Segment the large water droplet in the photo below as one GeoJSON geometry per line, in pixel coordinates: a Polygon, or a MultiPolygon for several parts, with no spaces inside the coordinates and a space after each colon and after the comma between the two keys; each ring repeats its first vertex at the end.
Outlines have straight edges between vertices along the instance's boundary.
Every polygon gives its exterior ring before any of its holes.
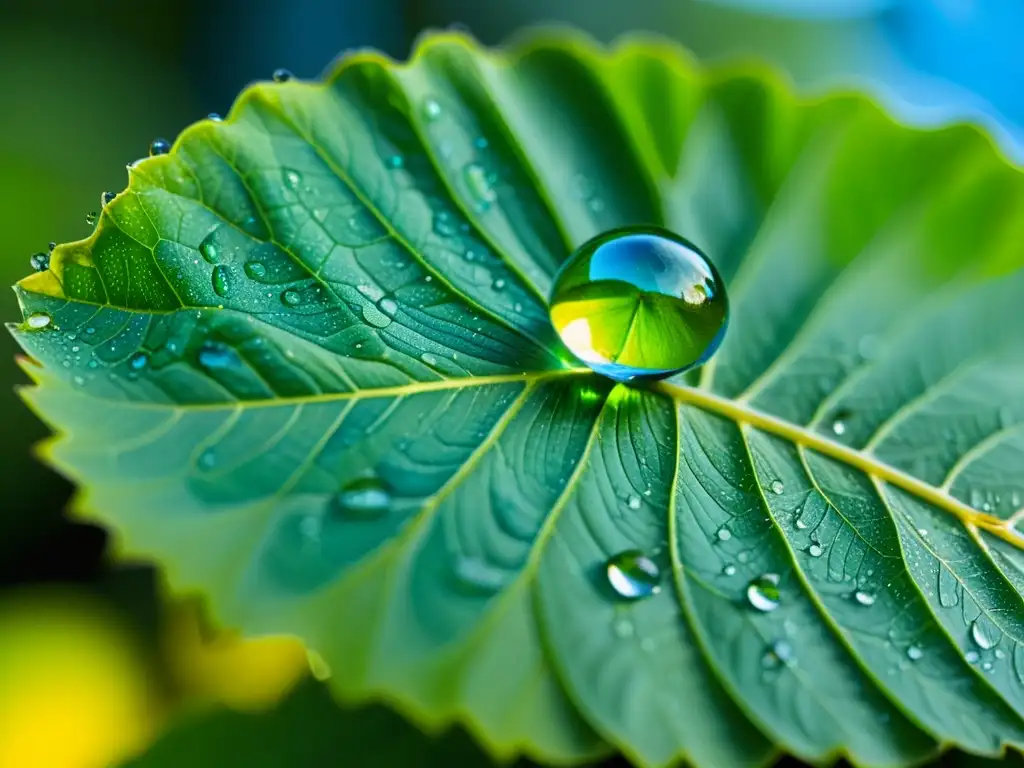
{"type": "Polygon", "coordinates": [[[165,139],[161,138],[157,138],[152,141],[149,146],[149,155],[154,156],[166,154],[169,152],[171,147],[169,142],[165,139]]]}
{"type": "Polygon", "coordinates": [[[211,231],[203,240],[200,244],[198,250],[203,259],[209,263],[215,265],[219,263],[220,259],[220,250],[215,241],[215,233],[211,231]]]}
{"type": "Polygon", "coordinates": [[[42,272],[49,269],[50,261],[50,254],[41,252],[32,255],[30,258],[30,265],[32,269],[38,272],[42,272]]]}
{"type": "Polygon", "coordinates": [[[203,344],[198,353],[199,364],[208,369],[223,369],[237,366],[241,362],[236,352],[230,347],[220,342],[207,341],[203,344]]]}
{"type": "Polygon", "coordinates": [[[713,265],[694,245],[666,230],[650,226],[611,230],[585,243],[567,260],[556,277],[550,300],[552,322],[563,342],[583,362],[597,372],[619,381],[663,378],[705,363],[720,345],[727,326],[728,304],[723,283],[713,265]]]}
{"type": "Polygon", "coordinates": [[[259,281],[266,277],[267,271],[266,266],[262,263],[257,261],[255,262],[249,262],[245,264],[244,271],[249,278],[259,281]]]}
{"type": "Polygon", "coordinates": [[[1001,632],[987,618],[979,617],[972,622],[970,629],[972,639],[977,646],[984,650],[988,650],[997,645],[1001,637],[1001,632]]]}
{"type": "Polygon", "coordinates": [[[211,279],[213,289],[216,294],[221,297],[226,297],[230,295],[232,288],[232,280],[228,268],[223,265],[219,265],[214,268],[211,279]]]}
{"type": "Polygon", "coordinates": [[[385,485],[378,479],[374,477],[363,477],[346,484],[336,496],[333,503],[336,510],[345,517],[359,519],[369,519],[379,517],[387,513],[390,508],[392,501],[391,495],[385,485]]]}
{"type": "Polygon", "coordinates": [[[853,596],[855,601],[862,606],[870,606],[874,604],[877,598],[871,593],[861,590],[855,591],[853,596]]]}
{"type": "Polygon", "coordinates": [[[26,323],[29,328],[36,331],[45,329],[51,326],[52,322],[52,317],[48,313],[42,312],[33,312],[26,319],[26,323]]]}
{"type": "Polygon", "coordinates": [[[281,300],[284,305],[293,307],[299,305],[302,301],[300,293],[293,289],[286,289],[281,295],[281,300]]]}
{"type": "Polygon", "coordinates": [[[781,603],[781,595],[778,586],[780,579],[778,575],[773,573],[767,573],[749,582],[746,592],[747,599],[751,606],[760,611],[767,612],[777,609],[781,603]]]}
{"type": "Polygon", "coordinates": [[[661,572],[657,565],[639,550],[626,550],[615,555],[607,561],[605,569],[608,581],[613,590],[621,597],[631,600],[642,599],[658,593],[660,589],[661,572]]]}

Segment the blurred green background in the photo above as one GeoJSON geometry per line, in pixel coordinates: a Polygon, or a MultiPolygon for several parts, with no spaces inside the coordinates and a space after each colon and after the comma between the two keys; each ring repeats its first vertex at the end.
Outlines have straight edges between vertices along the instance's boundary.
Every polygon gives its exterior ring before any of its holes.
{"type": "MultiPolygon", "coordinates": [[[[907,122],[934,123],[965,119],[985,123],[1013,159],[1023,159],[1024,59],[1017,54],[1015,38],[1024,27],[1024,4],[1018,0],[545,0],[208,0],[188,0],[167,7],[121,0],[103,3],[47,1],[0,5],[0,63],[7,74],[0,127],[0,282],[10,285],[29,272],[29,255],[46,250],[48,241],[66,242],[87,236],[86,213],[99,209],[102,191],[119,191],[126,182],[125,165],[143,155],[155,137],[173,138],[185,126],[211,112],[226,112],[235,94],[251,80],[267,78],[276,67],[286,67],[301,77],[315,77],[340,51],[369,45],[401,58],[424,28],[460,26],[490,45],[529,25],[546,22],[569,23],[607,41],[631,30],[654,31],[678,39],[701,57],[762,57],[783,69],[807,92],[852,85],[867,88],[907,122]]],[[[71,587],[93,614],[112,609],[125,642],[134,645],[150,699],[166,703],[196,669],[196,656],[184,677],[160,641],[183,626],[162,604],[158,579],[146,565],[112,567],[103,530],[64,517],[72,487],[34,459],[31,447],[46,436],[46,429],[19,399],[14,389],[27,381],[15,363],[16,347],[8,334],[0,334],[0,421],[3,431],[3,460],[0,464],[0,621],[26,613],[12,610],[29,585],[60,584],[64,596],[71,587]]],[[[286,716],[305,718],[303,706],[324,709],[314,686],[286,716]]],[[[6,321],[19,317],[12,292],[0,291],[0,312],[6,321]]],[[[160,764],[174,764],[176,747],[164,745],[160,764]]],[[[239,734],[253,729],[244,719],[227,724],[239,734]]],[[[293,658],[295,649],[275,650],[269,656],[293,658]]],[[[211,697],[219,701],[232,698],[219,688],[211,697]]],[[[220,656],[204,652],[202,665],[220,656]]]]}

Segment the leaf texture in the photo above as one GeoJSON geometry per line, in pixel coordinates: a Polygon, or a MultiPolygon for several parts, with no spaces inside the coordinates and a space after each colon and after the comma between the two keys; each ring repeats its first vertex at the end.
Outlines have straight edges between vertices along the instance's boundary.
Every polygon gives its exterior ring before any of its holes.
{"type": "Polygon", "coordinates": [[[973,127],[911,131],[855,95],[804,102],[763,71],[703,70],[662,42],[630,39],[608,53],[573,35],[540,36],[495,53],[450,33],[424,39],[406,66],[367,52],[344,57],[321,83],[257,84],[244,92],[224,123],[201,122],[185,131],[169,154],[140,161],[88,240],[58,247],[50,268],[16,287],[26,318],[43,312],[52,322],[11,326],[35,364],[27,400],[58,433],[45,455],[83,487],[79,506],[117,529],[124,551],[157,559],[176,588],[204,593],[222,620],[249,633],[296,633],[333,668],[332,690],[347,702],[383,698],[431,730],[462,722],[496,755],[577,764],[615,749],[641,765],[760,766],[781,750],[815,763],[843,756],[861,766],[914,764],[949,744],[987,756],[1024,741],[1024,566],[1016,524],[1024,515],[1024,316],[1018,305],[1024,282],[1024,180],[973,127]],[[660,223],[709,252],[729,284],[733,317],[722,350],[702,369],[644,389],[615,386],[575,364],[549,325],[546,300],[556,269],[577,244],[610,227],[660,223]],[[666,574],[660,593],[629,603],[610,590],[603,568],[612,555],[639,548],[666,574]],[[363,481],[387,499],[385,513],[353,516],[340,501],[363,481]],[[758,611],[749,592],[765,576],[778,583],[778,607],[758,611]]]}

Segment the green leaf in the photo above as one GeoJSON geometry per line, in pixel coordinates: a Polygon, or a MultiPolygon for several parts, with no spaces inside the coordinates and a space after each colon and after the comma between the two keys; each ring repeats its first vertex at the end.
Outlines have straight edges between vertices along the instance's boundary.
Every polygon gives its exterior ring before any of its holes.
{"type": "Polygon", "coordinates": [[[204,592],[220,619],[249,633],[298,634],[333,668],[332,690],[345,701],[384,698],[430,730],[460,721],[500,759],[523,753],[543,761],[580,762],[615,748],[640,765],[759,766],[779,749],[817,763],[841,755],[860,765],[911,765],[949,744],[986,756],[1024,742],[1024,559],[1015,527],[1024,495],[1024,315],[1018,308],[1024,281],[1024,180],[973,127],[920,132],[895,124],[869,101],[848,95],[804,102],[763,71],[701,70],[667,45],[635,39],[606,53],[575,37],[541,38],[490,54],[456,34],[426,38],[408,66],[366,53],[343,58],[324,83],[257,84],[243,93],[227,121],[189,127],[170,154],[139,162],[89,240],[57,248],[53,270],[20,283],[22,310],[53,318],[41,331],[23,322],[13,333],[41,367],[25,366],[39,384],[25,396],[60,435],[45,454],[84,489],[78,505],[116,528],[125,551],[158,559],[176,588],[204,592]],[[614,385],[574,365],[550,329],[545,300],[555,269],[574,247],[603,229],[641,223],[667,225],[709,253],[729,284],[733,317],[722,349],[703,370],[641,390],[614,385]],[[615,597],[603,572],[608,557],[639,548],[666,574],[659,594],[633,603],[615,597]]]}

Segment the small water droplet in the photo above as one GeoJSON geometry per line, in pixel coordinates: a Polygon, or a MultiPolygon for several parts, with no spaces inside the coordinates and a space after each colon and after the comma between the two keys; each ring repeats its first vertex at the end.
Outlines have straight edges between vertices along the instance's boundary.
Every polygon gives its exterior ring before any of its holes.
{"type": "Polygon", "coordinates": [[[627,506],[632,510],[636,510],[640,509],[641,505],[641,500],[638,496],[630,495],[627,500],[627,506]]]}
{"type": "Polygon", "coordinates": [[[979,617],[972,622],[970,627],[970,631],[972,639],[977,646],[983,650],[988,650],[996,646],[999,642],[1001,638],[1001,632],[986,617],[979,617]]]}
{"type": "Polygon", "coordinates": [[[784,483],[781,480],[777,479],[772,481],[770,488],[773,494],[780,495],[784,493],[785,489],[784,483]]]}
{"type": "Polygon", "coordinates": [[[727,527],[723,525],[717,530],[716,534],[717,538],[721,541],[729,541],[732,537],[732,533],[727,527]]]}
{"type": "Polygon", "coordinates": [[[377,477],[362,477],[346,484],[336,496],[333,503],[336,510],[345,517],[357,519],[370,519],[380,517],[388,512],[392,503],[391,495],[386,486],[377,477]]]}
{"type": "Polygon", "coordinates": [[[48,251],[52,253],[55,249],[57,245],[56,241],[50,241],[48,244],[48,251]]]}
{"type": "Polygon", "coordinates": [[[149,144],[149,155],[154,156],[163,155],[169,152],[171,147],[169,142],[165,139],[161,138],[156,138],[149,144]]]}
{"type": "Polygon", "coordinates": [[[434,98],[429,98],[424,102],[422,111],[424,118],[428,121],[434,121],[441,115],[442,109],[439,103],[434,98]]]}
{"type": "Polygon", "coordinates": [[[219,342],[208,341],[203,344],[198,353],[198,362],[207,369],[223,369],[237,366],[241,362],[236,353],[231,347],[219,342]]]}
{"type": "Polygon", "coordinates": [[[631,600],[645,598],[658,593],[660,589],[661,572],[657,565],[639,550],[625,550],[608,559],[605,568],[607,579],[613,590],[621,597],[631,600]]]}
{"type": "Polygon", "coordinates": [[[30,258],[30,265],[32,269],[38,272],[42,272],[49,269],[50,261],[50,254],[41,252],[32,255],[30,258]]]}
{"type": "Polygon", "coordinates": [[[773,573],[767,573],[751,581],[748,585],[746,592],[747,599],[751,606],[760,611],[767,612],[777,609],[781,602],[781,596],[778,586],[780,579],[778,575],[773,573]]]}
{"type": "Polygon", "coordinates": [[[876,600],[875,596],[862,590],[857,590],[853,595],[856,602],[863,606],[870,606],[874,604],[876,600]]]}
{"type": "Polygon", "coordinates": [[[427,352],[421,353],[420,359],[426,364],[431,366],[435,366],[438,362],[438,358],[434,355],[427,352]]]}
{"type": "MultiPolygon", "coordinates": [[[[457,235],[458,229],[452,215],[445,211],[441,211],[434,217],[434,229],[437,234],[446,237],[457,235]]],[[[472,252],[467,250],[467,260],[472,260],[468,254],[472,252]]]]}
{"type": "Polygon", "coordinates": [[[198,458],[198,464],[201,469],[208,470],[213,468],[216,464],[216,457],[214,449],[210,448],[203,451],[198,458]]]}
{"type": "Polygon", "coordinates": [[[398,311],[398,305],[393,299],[387,298],[383,298],[379,303],[380,310],[392,318],[398,311]]]}
{"type": "Polygon", "coordinates": [[[836,412],[832,418],[831,429],[834,434],[838,436],[844,435],[847,431],[848,427],[848,423],[852,415],[848,410],[843,409],[836,412]]]}
{"type": "Polygon", "coordinates": [[[400,154],[393,154],[388,158],[387,163],[390,168],[395,170],[400,169],[404,166],[404,157],[400,154]]]}
{"type": "Polygon", "coordinates": [[[266,277],[267,271],[266,266],[261,262],[256,261],[245,263],[244,270],[248,277],[254,280],[261,280],[266,277]]]}
{"type": "Polygon", "coordinates": [[[293,74],[288,70],[284,68],[278,68],[273,71],[272,76],[273,81],[279,83],[287,82],[293,78],[293,74]]]}
{"type": "Polygon", "coordinates": [[[497,278],[492,284],[493,289],[497,291],[503,290],[506,284],[505,280],[501,278],[497,278]]]}
{"type": "Polygon", "coordinates": [[[291,169],[285,169],[283,173],[284,183],[292,190],[298,189],[302,180],[302,176],[298,171],[291,169]]]}
{"type": "Polygon", "coordinates": [[[144,369],[148,366],[150,359],[149,355],[146,352],[140,351],[134,354],[129,358],[128,363],[129,367],[134,371],[140,371],[144,369]]]}
{"type": "Polygon", "coordinates": [[[48,313],[42,312],[33,312],[26,319],[26,323],[29,328],[37,331],[45,329],[51,326],[52,322],[52,317],[48,313]]]}
{"type": "Polygon", "coordinates": [[[970,664],[974,664],[978,662],[980,658],[979,654],[975,651],[972,650],[965,653],[964,657],[966,661],[970,664]]]}
{"type": "Polygon", "coordinates": [[[111,203],[115,199],[116,195],[115,193],[107,191],[102,193],[101,198],[101,207],[105,207],[111,203]]]}
{"type": "Polygon", "coordinates": [[[200,254],[204,260],[211,264],[215,265],[219,263],[220,250],[215,241],[215,233],[211,231],[201,242],[198,249],[200,254]]]}
{"type": "Polygon", "coordinates": [[[220,114],[215,112],[208,113],[207,119],[214,122],[221,122],[223,119],[220,114]]]}
{"type": "Polygon", "coordinates": [[[769,669],[778,667],[781,663],[791,667],[794,662],[794,655],[792,646],[787,640],[777,640],[768,647],[762,657],[762,666],[769,669]]]}
{"type": "Polygon", "coordinates": [[[907,657],[912,661],[917,661],[923,657],[923,651],[920,646],[912,645],[907,648],[906,653],[907,657]]]}
{"type": "Polygon", "coordinates": [[[392,322],[392,318],[380,310],[376,305],[370,304],[364,304],[362,307],[362,313],[364,321],[371,326],[378,328],[387,328],[392,322]]]}
{"type": "Polygon", "coordinates": [[[95,212],[87,212],[85,216],[85,221],[88,226],[94,226],[97,222],[98,218],[98,214],[95,212]]]}
{"type": "Polygon", "coordinates": [[[486,210],[491,204],[497,200],[497,194],[490,181],[488,175],[483,167],[476,162],[467,166],[464,170],[464,177],[468,190],[475,200],[477,211],[486,210]]]}
{"type": "Polygon", "coordinates": [[[216,294],[221,297],[226,297],[230,295],[232,288],[232,281],[230,272],[226,266],[222,265],[218,265],[213,269],[211,280],[213,289],[216,294]]]}
{"type": "Polygon", "coordinates": [[[286,289],[281,295],[281,300],[284,305],[293,307],[300,305],[302,301],[300,293],[293,289],[286,289]]]}
{"type": "Polygon", "coordinates": [[[488,140],[484,136],[480,136],[473,140],[474,146],[478,149],[482,150],[488,148],[489,144],[488,140]]]}
{"type": "Polygon", "coordinates": [[[820,557],[823,553],[823,549],[818,543],[814,543],[809,546],[808,550],[808,554],[812,557],[820,557]]]}
{"type": "Polygon", "coordinates": [[[613,627],[616,636],[623,639],[632,637],[635,631],[633,623],[624,617],[614,622],[613,627]]]}
{"type": "Polygon", "coordinates": [[[736,574],[737,570],[735,566],[731,564],[727,564],[729,565],[724,566],[722,573],[727,576],[732,576],[736,574]]]}

